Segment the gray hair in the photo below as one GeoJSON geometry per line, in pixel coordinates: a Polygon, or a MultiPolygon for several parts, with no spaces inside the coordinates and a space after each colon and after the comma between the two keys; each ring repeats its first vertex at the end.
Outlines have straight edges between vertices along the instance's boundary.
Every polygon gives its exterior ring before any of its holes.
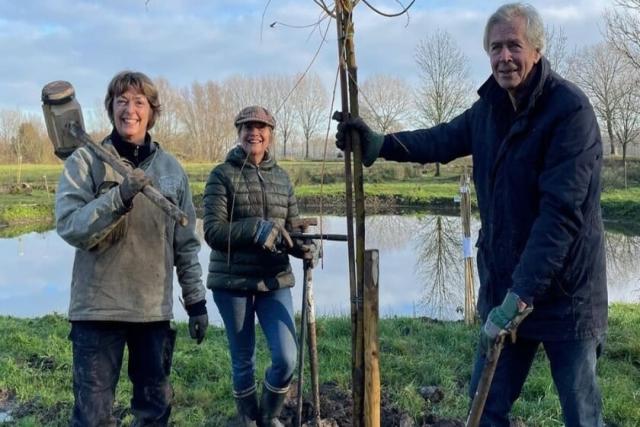
{"type": "Polygon", "coordinates": [[[514,18],[519,17],[524,18],[525,24],[525,33],[527,40],[540,54],[544,54],[545,44],[545,33],[543,21],[536,9],[531,5],[527,3],[509,3],[501,6],[490,16],[485,26],[483,43],[485,51],[488,53],[490,49],[489,42],[489,34],[493,26],[500,23],[506,23],[511,22],[514,18]]]}

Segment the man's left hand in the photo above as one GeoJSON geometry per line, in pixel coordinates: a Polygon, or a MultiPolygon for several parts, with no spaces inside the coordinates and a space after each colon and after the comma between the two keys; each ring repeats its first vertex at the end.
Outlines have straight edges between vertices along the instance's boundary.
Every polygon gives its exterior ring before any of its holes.
{"type": "Polygon", "coordinates": [[[512,323],[528,306],[514,293],[509,291],[500,306],[495,307],[490,311],[486,321],[481,330],[480,342],[482,354],[486,354],[489,347],[495,342],[497,338],[502,332],[506,332],[507,328],[511,329],[512,323]]]}

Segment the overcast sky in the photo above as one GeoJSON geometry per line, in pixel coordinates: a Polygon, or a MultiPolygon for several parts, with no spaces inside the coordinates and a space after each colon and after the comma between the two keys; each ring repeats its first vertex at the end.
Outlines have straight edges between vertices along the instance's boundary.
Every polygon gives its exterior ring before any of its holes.
{"type": "MultiPolygon", "coordinates": [[[[322,40],[317,30],[291,28],[280,24],[270,27],[273,21],[299,26],[316,22],[321,10],[312,0],[150,0],[107,0],[100,1],[62,0],[0,0],[0,109],[18,109],[39,114],[41,88],[49,81],[63,79],[73,83],[83,108],[94,106],[103,98],[108,82],[115,73],[123,69],[140,70],[153,77],[165,77],[173,86],[185,86],[194,81],[223,80],[231,75],[294,74],[304,71],[322,40]]],[[[417,74],[413,56],[417,43],[439,28],[448,31],[469,58],[474,82],[479,83],[489,75],[488,61],[482,47],[482,34],[486,18],[503,2],[484,0],[416,0],[408,17],[387,18],[371,13],[363,2],[359,3],[354,17],[356,54],[361,82],[373,73],[389,73],[415,82],[417,74]]],[[[561,26],[568,38],[567,48],[601,42],[602,14],[612,0],[541,0],[531,2],[540,12],[547,25],[561,26]]],[[[333,85],[336,65],[336,31],[332,22],[324,45],[311,70],[319,74],[329,90],[333,85]]],[[[387,13],[401,9],[396,0],[369,0],[387,13]]],[[[326,19],[321,25],[322,32],[326,27],[326,19]]]]}

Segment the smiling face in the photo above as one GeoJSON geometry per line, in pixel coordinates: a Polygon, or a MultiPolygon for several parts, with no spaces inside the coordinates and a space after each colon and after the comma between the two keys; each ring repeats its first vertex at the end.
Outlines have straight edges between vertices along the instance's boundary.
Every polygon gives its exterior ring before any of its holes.
{"type": "Polygon", "coordinates": [[[508,22],[499,22],[493,25],[489,32],[488,47],[493,76],[500,87],[508,91],[513,98],[529,76],[534,66],[541,59],[541,54],[528,40],[526,36],[526,25],[524,17],[516,16],[508,22]]]}
{"type": "Polygon", "coordinates": [[[249,161],[257,166],[263,159],[271,141],[271,127],[261,122],[244,122],[241,126],[239,133],[239,140],[242,148],[248,156],[249,161]]]}
{"type": "Polygon", "coordinates": [[[113,99],[113,121],[119,135],[126,141],[139,145],[143,144],[150,119],[152,115],[152,110],[148,100],[143,93],[132,88],[131,88],[113,99]]]}

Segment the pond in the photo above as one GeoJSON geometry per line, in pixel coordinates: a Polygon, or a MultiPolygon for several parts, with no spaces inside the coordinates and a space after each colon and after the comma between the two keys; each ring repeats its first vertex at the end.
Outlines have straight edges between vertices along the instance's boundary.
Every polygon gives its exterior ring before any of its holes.
{"type": "MultiPolygon", "coordinates": [[[[464,302],[464,275],[461,227],[459,217],[435,215],[381,215],[367,217],[365,225],[367,234],[366,248],[378,248],[380,255],[379,299],[381,316],[425,316],[447,320],[461,319],[464,302]]],[[[3,266],[0,272],[0,314],[21,317],[33,317],[55,312],[67,314],[70,278],[74,254],[74,249],[59,238],[54,229],[40,233],[28,233],[14,238],[0,239],[0,254],[3,266]]],[[[322,316],[349,315],[349,290],[346,242],[324,242],[324,262],[313,270],[313,283],[317,315],[322,316]]],[[[609,296],[610,302],[640,302],[640,236],[606,231],[609,296]]],[[[329,216],[323,218],[322,232],[346,234],[345,217],[329,216]]],[[[297,284],[293,291],[296,310],[300,310],[301,296],[302,265],[301,261],[291,258],[297,284]]],[[[177,299],[181,290],[174,279],[174,315],[177,320],[186,320],[187,316],[177,299]]],[[[217,325],[223,324],[212,300],[211,293],[206,292],[211,322],[217,325]]],[[[209,247],[204,243],[198,257],[206,275],[209,253],[209,247]]],[[[480,224],[472,219],[472,229],[477,233],[480,224]]],[[[202,223],[199,219],[197,226],[199,234],[202,239],[202,223]]]]}

